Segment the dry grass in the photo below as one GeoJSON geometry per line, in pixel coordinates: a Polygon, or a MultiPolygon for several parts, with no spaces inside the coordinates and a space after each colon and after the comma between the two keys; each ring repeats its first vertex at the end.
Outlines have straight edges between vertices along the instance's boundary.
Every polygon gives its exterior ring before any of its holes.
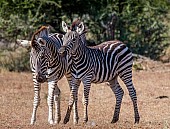
{"type": "Polygon", "coordinates": [[[69,90],[68,85],[64,77],[59,83],[61,91],[61,106],[62,120],[59,125],[50,126],[47,121],[48,109],[46,101],[47,91],[47,84],[42,84],[41,95],[41,103],[38,109],[37,116],[37,120],[34,126],[29,126],[32,111],[33,93],[32,75],[29,73],[16,73],[0,71],[0,75],[0,128],[5,129],[9,128],[16,129],[22,128],[23,129],[31,129],[64,128],[68,129],[73,128],[84,128],[107,129],[118,128],[126,129],[131,128],[158,129],[166,129],[170,128],[170,72],[161,72],[149,71],[133,72],[133,76],[134,84],[136,88],[138,97],[139,113],[140,111],[141,120],[139,124],[133,124],[134,122],[133,110],[132,103],[128,94],[126,87],[120,82],[125,92],[122,105],[120,116],[120,120],[115,124],[110,124],[113,114],[114,106],[115,102],[115,98],[111,90],[107,85],[103,84],[97,85],[93,84],[91,90],[90,94],[89,115],[89,122],[85,125],[82,124],[83,111],[82,100],[82,84],[79,90],[79,97],[78,106],[80,119],[78,125],[74,126],[71,118],[70,122],[66,125],[62,124],[67,107],[68,100],[69,96],[69,90]],[[166,96],[169,98],[162,98],[162,100],[160,96],[166,96]]]}

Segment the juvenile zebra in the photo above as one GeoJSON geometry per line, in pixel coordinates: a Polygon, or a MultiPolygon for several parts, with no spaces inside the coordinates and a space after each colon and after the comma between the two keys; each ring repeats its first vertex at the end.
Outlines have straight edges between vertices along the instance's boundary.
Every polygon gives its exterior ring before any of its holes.
{"type": "MultiPolygon", "coordinates": [[[[49,28],[45,26],[42,26],[38,31],[33,34],[32,39],[33,40],[29,41],[24,40],[20,41],[22,45],[27,46],[28,46],[29,43],[31,46],[30,63],[33,75],[34,89],[34,104],[32,116],[31,120],[31,124],[34,124],[36,119],[36,113],[38,106],[40,103],[40,83],[46,82],[47,80],[48,84],[48,97],[47,101],[49,108],[49,113],[48,122],[51,124],[55,123],[59,123],[61,119],[60,108],[60,91],[57,85],[57,82],[65,75],[70,85],[71,79],[70,68],[71,60],[69,56],[62,57],[60,56],[59,55],[58,51],[61,46],[63,42],[62,40],[64,35],[56,33],[52,34],[49,34],[49,28]],[[55,115],[55,122],[53,122],[53,100],[55,103],[56,112],[55,115]]],[[[75,125],[76,123],[78,118],[77,105],[75,102],[73,112],[74,110],[73,121],[75,125]]]]}
{"type": "MultiPolygon", "coordinates": [[[[57,79],[52,79],[47,81],[47,78],[51,79],[50,78],[48,74],[48,76],[46,76],[48,68],[48,65],[45,58],[42,58],[43,56],[41,51],[41,47],[38,42],[38,38],[44,35],[49,35],[50,38],[53,38],[57,40],[56,45],[58,45],[60,48],[62,41],[62,37],[59,37],[59,34],[55,33],[56,34],[49,34],[49,27],[45,26],[42,26],[40,29],[33,34],[31,41],[22,40],[20,41],[22,45],[27,46],[31,46],[30,59],[30,65],[33,77],[34,89],[34,93],[33,110],[31,120],[31,125],[33,125],[35,123],[36,119],[36,114],[38,107],[40,103],[40,97],[41,83],[48,82],[48,97],[47,101],[49,108],[48,121],[50,124],[57,123],[61,120],[60,107],[60,90],[57,85],[57,79]],[[55,117],[55,123],[53,120],[53,101],[55,104],[55,110],[56,108],[55,117]],[[42,60],[40,60],[41,57],[42,60]]],[[[49,75],[51,76],[56,76],[54,75],[49,75]]]]}
{"type": "MultiPolygon", "coordinates": [[[[52,34],[49,34],[49,27],[45,26],[42,26],[40,29],[33,34],[31,41],[23,40],[18,40],[19,43],[25,47],[26,46],[31,46],[30,59],[30,64],[33,77],[34,89],[34,93],[33,110],[31,120],[31,125],[33,125],[35,123],[36,119],[36,115],[37,109],[40,103],[40,97],[41,83],[48,82],[48,97],[47,102],[49,107],[48,120],[48,121],[50,124],[59,123],[61,119],[60,106],[60,90],[57,85],[58,80],[62,77],[56,75],[58,74],[53,72],[52,73],[53,69],[50,73],[48,70],[52,69],[47,67],[49,67],[47,62],[45,58],[43,58],[41,46],[38,42],[38,38],[45,35],[47,36],[48,34],[49,39],[52,39],[55,43],[57,48],[59,49],[62,43],[62,41],[63,35],[61,34],[56,33],[52,34]],[[55,105],[55,111],[56,109],[55,116],[55,123],[53,120],[53,102],[55,105]]],[[[68,75],[68,81],[69,79],[69,73],[68,75]]]]}
{"type": "Polygon", "coordinates": [[[73,103],[77,101],[77,93],[80,81],[82,81],[84,86],[84,117],[83,119],[84,123],[88,121],[88,112],[87,112],[89,92],[90,91],[91,83],[100,83],[107,82],[115,95],[116,99],[116,103],[113,118],[111,122],[114,123],[118,121],[119,117],[120,109],[124,92],[120,86],[117,79],[119,76],[126,86],[129,92],[134,107],[135,123],[139,123],[140,117],[138,111],[136,91],[132,82],[132,65],[133,61],[132,58],[132,54],[128,47],[120,41],[117,40],[113,41],[108,41],[94,47],[86,47],[86,38],[85,36],[86,30],[82,22],[78,20],[72,24],[71,29],[68,29],[67,23],[63,22],[62,25],[63,29],[66,33],[63,40],[63,44],[60,49],[59,52],[61,56],[64,56],[67,51],[67,55],[70,55],[72,60],[71,69],[72,78],[71,85],[72,89],[70,90],[72,95],[64,121],[66,124],[69,120],[70,114],[73,103]]]}

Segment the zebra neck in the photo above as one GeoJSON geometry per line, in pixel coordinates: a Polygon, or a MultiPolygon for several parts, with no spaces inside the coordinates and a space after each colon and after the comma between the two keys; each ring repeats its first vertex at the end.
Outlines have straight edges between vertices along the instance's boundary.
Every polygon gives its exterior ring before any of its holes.
{"type": "Polygon", "coordinates": [[[72,52],[72,57],[75,59],[83,58],[88,52],[88,49],[84,43],[84,41],[83,43],[80,39],[78,47],[75,51],[72,52]]]}
{"type": "Polygon", "coordinates": [[[58,49],[55,44],[51,44],[51,47],[49,47],[52,54],[52,56],[50,60],[50,65],[49,63],[50,67],[58,67],[62,65],[62,63],[65,63],[62,61],[62,57],[59,56],[58,49]]]}

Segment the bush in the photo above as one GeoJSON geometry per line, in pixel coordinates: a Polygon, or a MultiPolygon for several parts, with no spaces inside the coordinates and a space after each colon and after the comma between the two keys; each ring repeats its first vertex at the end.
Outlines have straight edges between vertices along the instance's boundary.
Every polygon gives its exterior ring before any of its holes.
{"type": "Polygon", "coordinates": [[[29,54],[28,50],[27,50],[23,48],[18,48],[15,50],[8,49],[2,50],[4,49],[0,50],[0,69],[5,69],[9,71],[15,71],[19,72],[24,71],[28,71],[30,70],[29,59],[29,54]]]}

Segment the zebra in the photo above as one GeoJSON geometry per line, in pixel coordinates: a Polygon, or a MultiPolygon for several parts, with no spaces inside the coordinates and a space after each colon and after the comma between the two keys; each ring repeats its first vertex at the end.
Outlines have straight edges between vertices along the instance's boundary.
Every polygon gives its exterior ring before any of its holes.
{"type": "Polygon", "coordinates": [[[60,106],[60,90],[58,87],[57,82],[60,78],[56,76],[58,74],[54,73],[49,73],[48,70],[50,70],[45,58],[42,57],[45,56],[41,54],[43,54],[41,46],[38,42],[38,38],[42,36],[47,35],[51,38],[56,41],[56,46],[59,47],[61,46],[62,42],[63,35],[57,33],[51,34],[49,34],[49,27],[47,26],[42,26],[40,29],[33,34],[31,41],[23,40],[18,40],[18,43],[19,41],[21,45],[26,46],[31,46],[30,59],[30,65],[33,77],[34,89],[34,95],[33,108],[31,120],[31,125],[35,124],[36,118],[36,114],[38,107],[40,104],[40,97],[41,83],[48,82],[48,96],[47,101],[49,109],[48,117],[48,121],[50,124],[59,123],[61,119],[60,106]],[[55,110],[56,108],[55,117],[55,123],[53,120],[53,101],[55,104],[55,110]]]}
{"type": "MultiPolygon", "coordinates": [[[[18,42],[22,42],[21,44],[25,46],[29,46],[25,44],[27,44],[31,45],[30,64],[32,70],[34,86],[34,104],[32,116],[31,120],[31,124],[34,124],[36,120],[36,113],[38,106],[40,103],[40,95],[39,97],[40,91],[40,83],[48,82],[48,89],[49,87],[48,93],[48,97],[47,101],[49,108],[49,113],[48,122],[51,124],[55,123],[55,124],[60,122],[61,118],[60,107],[60,90],[58,87],[57,82],[65,75],[70,85],[71,79],[70,68],[69,68],[71,61],[69,57],[70,56],[63,57],[59,56],[58,50],[61,46],[63,42],[62,40],[64,35],[56,33],[52,34],[49,34],[49,27],[43,26],[38,31],[33,34],[31,41],[27,41],[25,40],[19,41],[18,39],[18,42]],[[55,122],[53,122],[53,101],[55,102],[56,108],[55,122]]],[[[75,125],[78,118],[79,119],[77,111],[77,105],[75,102],[73,112],[74,110],[73,121],[75,125]]]]}
{"type": "Polygon", "coordinates": [[[72,95],[65,118],[64,119],[64,123],[67,123],[69,120],[71,109],[75,101],[77,101],[77,91],[79,86],[79,82],[82,81],[84,86],[84,112],[83,123],[86,123],[88,120],[88,100],[91,83],[100,83],[107,82],[114,94],[116,98],[116,103],[113,118],[111,123],[115,123],[119,120],[119,116],[122,100],[124,94],[123,90],[119,84],[117,78],[119,76],[126,86],[129,92],[129,94],[133,103],[135,120],[135,123],[139,123],[140,118],[138,110],[137,101],[136,91],[132,81],[132,64],[133,62],[132,53],[126,45],[122,42],[117,40],[109,41],[104,42],[97,46],[91,47],[86,46],[86,39],[85,32],[86,34],[86,29],[83,23],[79,19],[73,23],[70,29],[63,20],[62,25],[63,29],[66,33],[63,40],[63,44],[59,50],[60,56],[70,55],[72,60],[71,69],[72,78],[71,85],[72,88],[71,93],[72,95]]]}
{"type": "MultiPolygon", "coordinates": [[[[41,45],[38,41],[38,37],[39,38],[45,35],[46,36],[47,36],[54,41],[57,48],[61,47],[63,36],[64,35],[56,33],[52,34],[49,34],[49,27],[47,26],[42,26],[40,29],[33,34],[31,41],[23,40],[17,40],[18,43],[25,47],[30,46],[31,46],[30,59],[30,65],[33,77],[34,89],[34,93],[33,110],[31,120],[31,125],[35,124],[36,118],[36,114],[38,107],[40,103],[40,97],[41,83],[48,82],[48,97],[47,101],[49,108],[48,122],[51,124],[55,124],[60,122],[61,118],[60,107],[60,90],[58,87],[57,82],[65,75],[61,74],[61,76],[56,76],[58,75],[56,72],[54,73],[51,66],[49,66],[48,61],[47,63],[46,58],[42,58],[44,57],[43,52],[41,45]],[[56,111],[55,114],[55,123],[53,120],[53,101],[55,104],[56,111]]],[[[68,72],[67,78],[69,81],[69,74],[68,72]]]]}

